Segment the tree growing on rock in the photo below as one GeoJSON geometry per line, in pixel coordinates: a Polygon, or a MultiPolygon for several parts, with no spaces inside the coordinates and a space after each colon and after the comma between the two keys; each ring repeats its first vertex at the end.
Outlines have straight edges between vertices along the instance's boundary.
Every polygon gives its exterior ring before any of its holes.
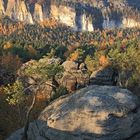
{"type": "Polygon", "coordinates": [[[28,135],[27,134],[29,126],[30,115],[32,110],[34,107],[36,101],[36,97],[39,92],[40,89],[42,84],[44,83],[52,87],[52,96],[49,98],[54,98],[54,99],[59,96],[55,94],[57,94],[61,95],[60,92],[63,94],[64,94],[67,92],[64,87],[59,86],[59,85],[55,79],[55,76],[61,74],[63,71],[63,66],[58,64],[47,64],[46,62],[42,61],[40,62],[36,62],[33,66],[25,68],[25,72],[27,76],[32,76],[34,75],[38,77],[38,79],[34,85],[30,85],[29,87],[24,88],[20,81],[16,81],[13,85],[9,85],[5,88],[5,92],[8,96],[7,97],[7,101],[8,101],[10,105],[11,103],[18,104],[19,104],[21,100],[22,102],[23,96],[30,88],[34,88],[34,92],[30,94],[33,96],[31,105],[28,108],[28,110],[26,116],[26,123],[24,128],[24,132],[23,139],[26,140],[28,139],[28,135]],[[53,81],[50,83],[46,82],[49,80],[53,81]]]}

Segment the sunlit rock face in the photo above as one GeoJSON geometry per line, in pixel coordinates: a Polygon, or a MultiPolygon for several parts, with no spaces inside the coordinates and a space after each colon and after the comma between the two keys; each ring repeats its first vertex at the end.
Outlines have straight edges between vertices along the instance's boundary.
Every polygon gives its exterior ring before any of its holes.
{"type": "Polygon", "coordinates": [[[33,20],[31,14],[28,9],[26,5],[25,1],[17,0],[8,0],[6,11],[6,16],[8,16],[13,19],[15,20],[27,22],[28,23],[33,24],[33,20]]]}
{"type": "Polygon", "coordinates": [[[33,20],[31,15],[26,6],[25,1],[20,1],[17,9],[19,10],[15,12],[18,14],[14,17],[18,19],[16,20],[23,21],[24,21],[28,23],[33,23],[33,20]]]}
{"type": "Polygon", "coordinates": [[[127,18],[129,19],[124,18],[122,22],[124,27],[132,28],[135,27],[140,28],[140,22],[138,22],[133,19],[127,18]]]}
{"type": "Polygon", "coordinates": [[[85,14],[83,15],[82,16],[82,30],[85,31],[93,31],[94,29],[92,22],[89,17],[88,18],[85,14]]]}
{"type": "Polygon", "coordinates": [[[0,0],[0,16],[5,14],[4,4],[2,0],[0,0]]]}
{"type": "Polygon", "coordinates": [[[34,12],[34,20],[37,21],[41,21],[42,23],[43,19],[43,15],[42,6],[40,4],[36,3],[35,5],[34,12]]]}
{"type": "Polygon", "coordinates": [[[54,5],[51,5],[51,13],[52,17],[56,19],[61,23],[66,24],[66,25],[71,27],[76,30],[81,31],[92,31],[97,28],[102,28],[102,21],[100,19],[103,17],[97,18],[95,20],[95,15],[99,14],[100,16],[100,13],[96,8],[88,7],[79,3],[77,5],[73,6],[68,6],[62,5],[58,6],[54,5]]]}
{"type": "Polygon", "coordinates": [[[90,1],[83,0],[76,2],[72,0],[61,0],[61,2],[57,0],[0,0],[0,15],[8,16],[13,19],[19,21],[24,21],[24,22],[32,24],[36,22],[41,22],[47,19],[48,18],[53,18],[57,20],[58,22],[66,25],[70,27],[75,30],[82,31],[93,31],[97,29],[110,28],[126,27],[130,28],[135,27],[140,27],[140,22],[138,22],[139,20],[140,15],[137,8],[133,9],[132,9],[131,5],[133,5],[128,1],[123,0],[125,1],[105,0],[88,0],[90,1]]]}
{"type": "Polygon", "coordinates": [[[10,16],[8,17],[13,18],[16,7],[15,8],[16,2],[15,0],[8,0],[6,8],[6,16],[10,16]]]}
{"type": "Polygon", "coordinates": [[[51,5],[51,16],[56,19],[60,22],[65,24],[71,27],[74,27],[75,29],[75,18],[76,14],[75,16],[75,10],[74,9],[70,7],[62,6],[51,5]]]}
{"type": "MultiPolygon", "coordinates": [[[[30,123],[27,135],[29,140],[140,140],[140,99],[131,92],[126,89],[122,89],[118,87],[112,86],[104,86],[92,85],[77,91],[76,93],[69,95],[62,96],[54,101],[50,104],[43,110],[39,116],[38,120],[34,121],[35,122],[30,123]]],[[[23,140],[23,129],[19,129],[19,130],[12,134],[7,140],[23,140]]]]}

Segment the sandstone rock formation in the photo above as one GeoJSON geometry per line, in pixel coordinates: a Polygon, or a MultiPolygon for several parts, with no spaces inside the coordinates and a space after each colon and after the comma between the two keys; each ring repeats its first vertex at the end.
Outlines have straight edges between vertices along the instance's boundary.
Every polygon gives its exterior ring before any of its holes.
{"type": "Polygon", "coordinates": [[[125,0],[121,1],[109,0],[111,1],[103,0],[88,0],[90,1],[83,0],[79,1],[71,0],[61,0],[61,2],[56,0],[10,0],[4,1],[6,0],[0,0],[0,15],[7,16],[15,20],[22,21],[32,24],[35,22],[41,22],[45,20],[47,19],[45,18],[52,18],[57,19],[58,23],[62,23],[76,30],[83,31],[92,31],[95,29],[109,28],[122,27],[130,27],[128,28],[136,27],[140,27],[140,16],[138,8],[140,4],[138,3],[140,2],[135,2],[135,9],[133,8],[134,6],[129,1],[128,4],[125,0]]]}
{"type": "MultiPolygon", "coordinates": [[[[107,86],[98,86],[90,86],[83,89],[69,96],[64,96],[51,103],[48,107],[46,107],[39,117],[38,120],[30,124],[28,135],[28,140],[139,140],[140,138],[140,100],[134,95],[129,91],[125,89],[120,89],[119,87],[107,86]]],[[[10,138],[6,140],[20,140],[22,135],[22,129],[13,134],[10,138]]]]}
{"type": "MultiPolygon", "coordinates": [[[[87,70],[84,69],[82,65],[81,66],[79,70],[78,67],[78,63],[76,63],[72,61],[65,61],[62,65],[64,68],[64,72],[63,74],[59,76],[56,75],[56,80],[59,84],[60,85],[65,87],[71,92],[75,91],[75,90],[80,88],[83,87],[87,86],[89,83],[89,73],[88,75],[87,70]]],[[[22,65],[18,72],[18,80],[22,81],[23,82],[25,87],[30,87],[28,86],[34,85],[37,83],[35,82],[40,80],[40,76],[36,74],[31,76],[27,76],[25,73],[25,69],[28,67],[32,67],[33,66],[37,63],[43,63],[41,62],[48,64],[60,64],[61,60],[58,58],[54,58],[50,59],[46,58],[43,58],[38,61],[32,60],[22,65]]],[[[42,89],[43,89],[41,93],[40,94],[42,93],[43,95],[48,94],[51,92],[52,88],[51,86],[44,84],[42,84],[42,89]]],[[[35,90],[31,88],[30,89],[29,91],[33,92],[35,90]]],[[[47,83],[52,84],[52,82],[51,81],[47,81],[47,83]]]]}
{"type": "Polygon", "coordinates": [[[66,61],[62,64],[65,70],[61,79],[59,79],[59,83],[64,86],[70,91],[74,91],[79,88],[82,87],[84,87],[88,85],[89,83],[89,75],[87,71],[87,70],[78,69],[78,63],[71,61],[66,61]]]}
{"type": "Polygon", "coordinates": [[[2,0],[0,0],[0,16],[4,15],[5,13],[4,4],[2,0]]]}
{"type": "Polygon", "coordinates": [[[43,15],[42,6],[40,4],[36,3],[35,5],[34,12],[34,19],[37,21],[41,21],[42,23],[43,19],[43,15]]]}
{"type": "Polygon", "coordinates": [[[75,13],[74,9],[70,7],[64,6],[63,5],[58,7],[59,6],[53,5],[51,5],[51,16],[60,22],[66,24],[68,26],[72,27],[76,29],[75,20],[75,13]]]}
{"type": "MultiPolygon", "coordinates": [[[[49,59],[47,58],[43,58],[38,61],[32,60],[22,65],[20,69],[19,68],[17,75],[18,73],[18,77],[17,79],[23,83],[25,88],[31,87],[27,90],[27,94],[29,94],[35,92],[34,84],[35,85],[38,81],[38,83],[41,82],[42,79],[40,79],[40,75],[35,74],[30,76],[25,73],[25,71],[27,67],[31,67],[35,65],[37,63],[55,64],[59,64],[61,60],[58,58],[54,59],[56,58],[49,59]]],[[[42,85],[41,83],[40,89],[39,96],[41,96],[45,99],[47,100],[50,99],[51,94],[50,96],[50,94],[52,90],[52,85],[51,87],[52,82],[53,81],[50,80],[46,81],[47,83],[46,85],[45,81],[42,85]]]]}
{"type": "Polygon", "coordinates": [[[131,28],[136,27],[140,28],[140,22],[138,22],[131,18],[130,19],[128,18],[124,18],[122,22],[124,23],[122,24],[126,26],[124,27],[131,28]]]}
{"type": "Polygon", "coordinates": [[[117,72],[111,68],[110,67],[107,67],[103,68],[99,68],[98,70],[94,71],[93,72],[90,76],[90,84],[93,85],[116,85],[117,84],[117,80],[118,76],[117,78],[117,72]]]}
{"type": "Polygon", "coordinates": [[[27,23],[33,24],[33,20],[31,14],[28,9],[27,5],[26,5],[25,1],[17,0],[8,0],[6,7],[6,11],[5,15],[10,17],[12,19],[19,21],[23,21],[27,23]]]}

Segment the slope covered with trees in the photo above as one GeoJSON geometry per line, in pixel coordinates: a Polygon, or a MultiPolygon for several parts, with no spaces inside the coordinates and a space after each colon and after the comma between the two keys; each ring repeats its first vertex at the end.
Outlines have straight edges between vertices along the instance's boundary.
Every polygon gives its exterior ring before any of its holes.
{"type": "MultiPolygon", "coordinates": [[[[0,98],[2,106],[0,108],[0,115],[3,119],[0,120],[1,125],[0,127],[1,133],[0,134],[2,138],[8,135],[17,128],[21,127],[25,124],[26,120],[26,113],[29,108],[31,104],[32,100],[31,96],[26,93],[21,95],[16,93],[21,92],[25,89],[24,83],[17,83],[18,76],[17,72],[26,62],[33,64],[22,72],[26,74],[27,77],[40,74],[42,80],[52,80],[54,84],[53,84],[55,95],[53,99],[65,94],[68,90],[60,85],[55,76],[61,72],[64,73],[62,63],[66,61],[71,61],[77,64],[78,69],[76,72],[81,70],[79,65],[83,64],[86,69],[89,76],[95,71],[102,68],[110,67],[118,73],[119,77],[117,84],[122,87],[128,88],[134,91],[138,90],[140,86],[140,30],[135,28],[129,29],[121,29],[105,30],[101,31],[97,30],[93,32],[82,32],[74,31],[70,28],[62,24],[58,24],[55,20],[46,21],[40,24],[30,25],[13,21],[8,18],[4,18],[0,23],[0,84],[1,88],[0,93],[0,98]],[[44,55],[43,61],[46,57],[48,59],[55,58],[59,58],[61,62],[57,65],[49,65],[45,62],[41,61],[44,55]],[[15,115],[13,118],[13,114],[16,114],[16,118],[20,118],[16,124],[15,115]],[[9,129],[6,128],[5,124],[9,124],[9,129]],[[7,118],[3,116],[10,114],[7,118]],[[5,90],[8,94],[4,94],[5,90]],[[21,98],[25,100],[20,100],[21,98]],[[24,95],[24,99],[22,96],[24,95]]],[[[37,116],[40,111],[46,104],[46,100],[38,98],[32,113],[30,120],[34,120],[37,116]]],[[[60,76],[58,79],[61,79],[61,75],[60,76]]],[[[70,73],[69,75],[74,75],[70,73]]]]}

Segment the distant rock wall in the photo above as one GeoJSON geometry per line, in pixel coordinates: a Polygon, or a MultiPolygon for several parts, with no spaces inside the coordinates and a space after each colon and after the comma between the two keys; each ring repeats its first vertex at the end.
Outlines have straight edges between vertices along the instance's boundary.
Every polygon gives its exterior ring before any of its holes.
{"type": "Polygon", "coordinates": [[[2,0],[0,0],[0,16],[4,14],[5,14],[4,4],[2,0]]]}
{"type": "Polygon", "coordinates": [[[140,28],[140,22],[135,21],[134,19],[129,19],[131,18],[128,19],[124,18],[122,22],[125,27],[131,28],[136,27],[140,28]]]}
{"type": "Polygon", "coordinates": [[[43,19],[43,15],[42,6],[40,4],[36,3],[34,9],[34,17],[33,15],[34,20],[39,21],[41,21],[42,23],[43,19]]]}
{"type": "Polygon", "coordinates": [[[25,1],[15,0],[8,0],[8,2],[6,6],[5,12],[4,12],[6,17],[7,16],[8,16],[13,19],[19,21],[24,21],[28,23],[33,24],[33,20],[31,14],[28,9],[26,4],[25,1]]]}
{"type": "Polygon", "coordinates": [[[59,21],[71,27],[75,27],[75,15],[76,17],[75,12],[71,7],[67,7],[62,5],[58,7],[55,5],[51,5],[51,16],[55,18],[59,21]]]}
{"type": "Polygon", "coordinates": [[[42,22],[47,18],[55,18],[59,22],[71,27],[75,30],[84,31],[94,31],[94,29],[110,28],[121,27],[140,27],[140,23],[138,19],[137,19],[139,16],[138,12],[139,13],[137,9],[135,10],[130,7],[126,2],[110,1],[103,0],[99,1],[95,0],[90,2],[85,2],[84,0],[80,2],[68,1],[62,0],[61,2],[49,0],[45,1],[46,0],[35,0],[37,1],[29,0],[7,0],[7,4],[5,0],[0,0],[0,15],[3,16],[8,16],[13,19],[19,21],[24,21],[27,23],[33,24],[35,22],[42,22]],[[133,17],[136,16],[135,18],[133,17]]]}

